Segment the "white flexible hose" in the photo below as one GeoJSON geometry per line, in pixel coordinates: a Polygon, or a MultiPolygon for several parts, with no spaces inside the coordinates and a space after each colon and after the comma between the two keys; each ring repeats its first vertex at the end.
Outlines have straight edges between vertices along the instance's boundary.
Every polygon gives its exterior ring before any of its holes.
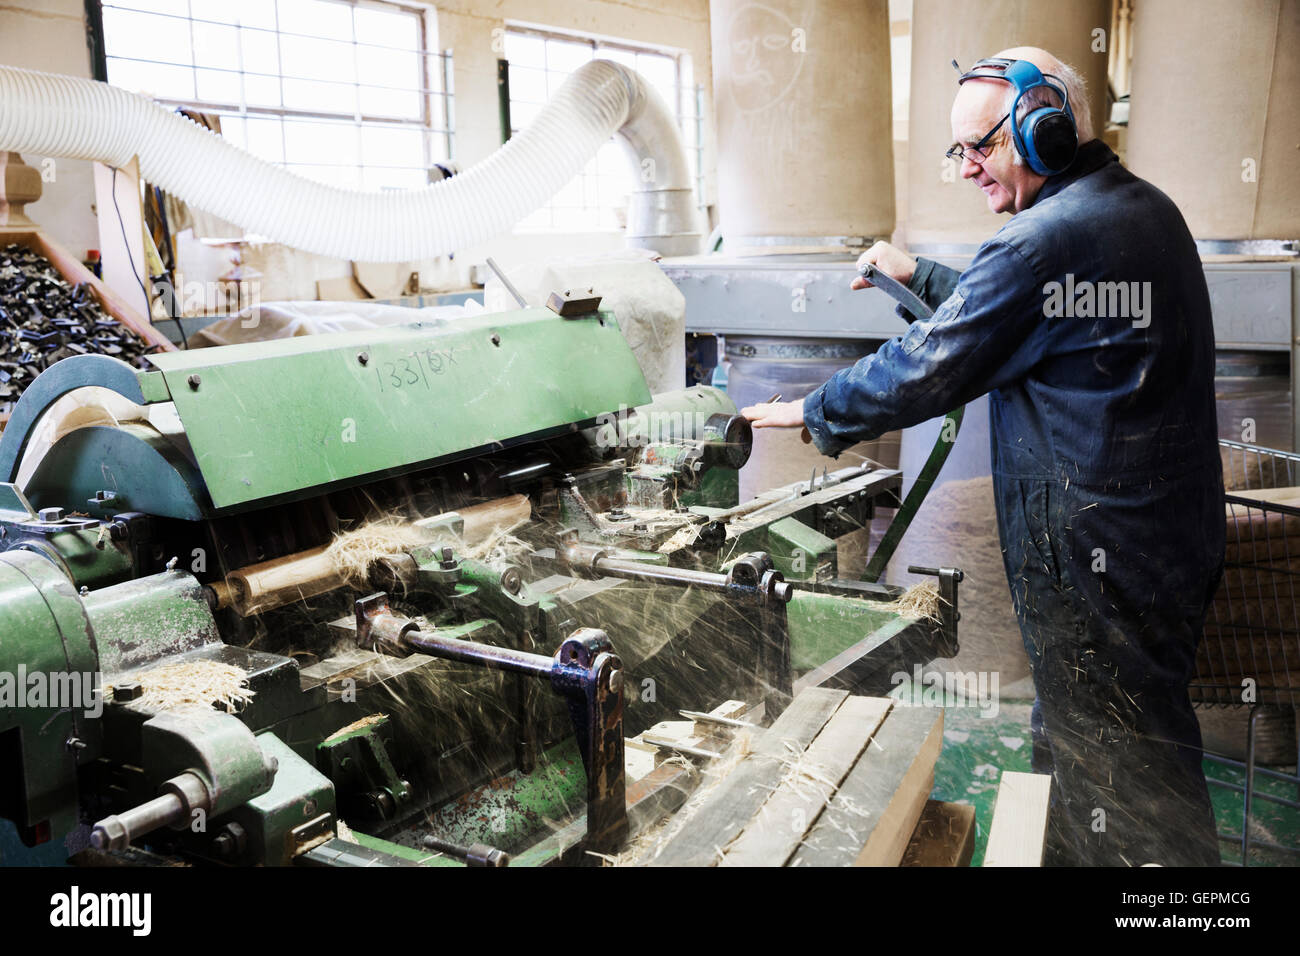
{"type": "Polygon", "coordinates": [[[629,229],[630,238],[694,234],[690,181],[681,144],[666,107],[636,72],[610,61],[595,60],[575,71],[530,125],[486,159],[458,175],[420,189],[378,192],[355,190],[315,182],[249,154],[180,115],[140,95],[87,79],[0,66],[0,150],[96,161],[119,167],[138,155],[143,178],[202,210],[289,246],[322,255],[368,262],[406,262],[446,254],[504,233],[560,190],[616,131],[632,149],[651,142],[667,154],[653,157],[654,180],[634,196],[633,224],[655,219],[658,230],[629,229]],[[638,213],[635,201],[641,197],[654,206],[654,216],[638,213]],[[664,228],[665,198],[673,210],[664,228]]]}

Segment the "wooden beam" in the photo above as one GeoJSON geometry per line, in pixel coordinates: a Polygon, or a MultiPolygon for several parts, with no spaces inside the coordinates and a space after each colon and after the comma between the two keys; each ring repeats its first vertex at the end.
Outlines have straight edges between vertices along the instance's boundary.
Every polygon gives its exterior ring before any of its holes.
{"type": "Polygon", "coordinates": [[[784,756],[790,752],[801,753],[818,734],[847,697],[847,692],[822,688],[811,688],[797,696],[770,728],[754,737],[752,753],[723,780],[649,865],[656,866],[708,866],[718,863],[725,848],[758,811],[776,786],[785,770],[784,756]]]}
{"type": "Polygon", "coordinates": [[[927,801],[900,865],[907,867],[955,867],[968,866],[973,856],[976,814],[974,805],[951,803],[932,799],[927,801]]]}
{"type": "Polygon", "coordinates": [[[893,701],[887,698],[849,697],[836,712],[802,756],[796,757],[775,791],[727,850],[720,866],[783,866],[796,849],[888,714],[893,701]]]}
{"type": "Polygon", "coordinates": [[[1042,865],[1050,798],[1051,775],[1007,771],[1002,773],[983,864],[987,867],[1020,866],[1038,867],[1042,865]]]}
{"type": "Polygon", "coordinates": [[[942,745],[943,709],[905,706],[896,704],[791,860],[791,866],[898,866],[933,786],[934,764],[942,745]]]}

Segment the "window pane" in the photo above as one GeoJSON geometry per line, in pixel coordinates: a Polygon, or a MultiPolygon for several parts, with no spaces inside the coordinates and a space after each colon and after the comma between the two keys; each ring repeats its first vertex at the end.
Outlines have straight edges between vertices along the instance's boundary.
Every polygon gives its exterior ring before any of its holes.
{"type": "Polygon", "coordinates": [[[282,123],[278,118],[257,118],[250,116],[247,120],[247,148],[252,153],[271,162],[283,163],[284,159],[282,123]]]}
{"type": "Polygon", "coordinates": [[[215,26],[210,24],[194,23],[192,33],[195,65],[201,66],[237,69],[239,60],[239,44],[238,31],[235,27],[215,26]]]}
{"type": "MultiPolygon", "coordinates": [[[[215,21],[222,23],[234,24],[238,22],[240,13],[239,4],[230,0],[190,0],[190,12],[195,20],[215,21]]],[[[128,5],[135,5],[135,0],[128,0],[128,5]]]]}
{"type": "Polygon", "coordinates": [[[635,68],[636,54],[632,51],[610,48],[601,48],[598,52],[598,58],[610,60],[614,61],[629,67],[635,68]]]}
{"type": "Polygon", "coordinates": [[[551,71],[561,71],[566,74],[575,70],[587,62],[592,58],[593,48],[591,44],[585,43],[581,44],[547,39],[546,44],[546,55],[547,59],[546,68],[551,71]]]}
{"type": "Polygon", "coordinates": [[[191,63],[190,26],[186,20],[125,11],[111,8],[103,11],[106,50],[113,56],[187,64],[191,63]]]}
{"type": "MultiPolygon", "coordinates": [[[[226,141],[305,177],[352,188],[405,189],[426,186],[430,162],[447,160],[448,137],[428,128],[446,124],[447,106],[440,94],[442,59],[424,51],[425,15],[396,5],[362,0],[119,0],[136,11],[111,9],[104,10],[109,80],[119,86],[222,115],[226,141]],[[362,112],[376,121],[362,125],[357,116],[362,112]],[[338,121],[301,114],[334,114],[338,121]],[[244,110],[282,110],[277,116],[244,110]]],[[[539,104],[546,99],[546,74],[538,68],[535,87],[539,104]]],[[[545,43],[541,39],[532,45],[539,68],[545,63],[545,43]]]]}
{"type": "Polygon", "coordinates": [[[291,79],[285,79],[283,83],[285,107],[320,112],[330,112],[345,115],[355,115],[356,107],[356,88],[349,85],[318,81],[291,79]]]}
{"type": "Polygon", "coordinates": [[[363,82],[378,87],[392,87],[419,91],[424,85],[421,64],[421,58],[418,54],[368,47],[357,47],[359,74],[363,82]]]}
{"type": "Polygon", "coordinates": [[[238,105],[241,101],[241,91],[240,74],[233,72],[199,69],[194,72],[198,99],[210,102],[238,105]]]}
{"type": "Polygon", "coordinates": [[[417,15],[404,12],[389,12],[367,7],[356,7],[355,12],[356,39],[360,43],[368,43],[414,50],[420,49],[419,22],[417,15]]]}
{"type": "Polygon", "coordinates": [[[361,130],[361,163],[367,166],[380,166],[425,168],[424,145],[424,133],[417,129],[403,129],[376,127],[368,127],[361,130]]]}
{"type": "Polygon", "coordinates": [[[158,98],[182,100],[191,100],[195,98],[193,75],[191,68],[151,63],[146,63],[108,58],[109,84],[158,98]]]}
{"type": "MultiPolygon", "coordinates": [[[[139,10],[181,16],[188,16],[188,0],[126,0],[121,5],[139,10]]],[[[105,15],[109,12],[105,10],[105,15]]]]}
{"type": "Polygon", "coordinates": [[[361,87],[360,92],[361,113],[368,117],[385,117],[416,120],[421,119],[421,97],[418,93],[398,90],[361,87]]]}
{"type": "Polygon", "coordinates": [[[539,68],[545,68],[545,55],[544,40],[539,37],[511,33],[507,33],[504,44],[504,56],[512,66],[539,68]]]}
{"type": "Polygon", "coordinates": [[[351,41],[352,37],[352,26],[351,5],[325,0],[278,0],[279,26],[281,32],[316,37],[324,37],[351,41]]]}
{"type": "Polygon", "coordinates": [[[510,112],[511,126],[517,131],[527,129],[534,121],[543,108],[540,104],[521,102],[515,102],[512,97],[510,112]]]}
{"type": "Polygon", "coordinates": [[[670,105],[674,102],[676,82],[675,62],[667,56],[639,54],[636,59],[635,69],[649,81],[670,105]]]}
{"type": "Polygon", "coordinates": [[[358,165],[358,129],[355,125],[339,123],[317,123],[295,120],[285,120],[284,127],[286,161],[290,163],[307,164],[316,164],[320,163],[358,165]]]}
{"type": "Polygon", "coordinates": [[[390,189],[413,189],[428,186],[428,175],[424,169],[404,169],[368,166],[363,168],[362,184],[364,188],[373,190],[390,189]]]}
{"type": "Polygon", "coordinates": [[[247,140],[245,120],[237,114],[224,113],[220,115],[221,125],[221,136],[231,144],[242,149],[247,149],[247,140]]]}
{"type": "Polygon", "coordinates": [[[360,180],[360,170],[355,167],[346,167],[315,164],[291,164],[287,167],[295,173],[304,177],[329,184],[353,189],[359,188],[360,180]]]}
{"type": "Polygon", "coordinates": [[[511,62],[509,69],[509,75],[510,97],[512,101],[517,100],[540,104],[545,102],[548,98],[545,72],[539,69],[517,67],[511,62]]]}
{"type": "Polygon", "coordinates": [[[248,27],[256,27],[270,29],[274,29],[276,25],[276,5],[270,0],[213,0],[219,5],[228,9],[241,25],[248,27]]]}
{"type": "Polygon", "coordinates": [[[353,82],[355,78],[354,48],[350,43],[281,35],[280,48],[284,76],[296,78],[353,82]]]}

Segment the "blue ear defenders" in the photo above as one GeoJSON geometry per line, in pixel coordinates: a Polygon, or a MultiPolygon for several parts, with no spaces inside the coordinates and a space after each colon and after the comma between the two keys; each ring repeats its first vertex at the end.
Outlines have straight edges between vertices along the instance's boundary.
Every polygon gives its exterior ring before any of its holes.
{"type": "Polygon", "coordinates": [[[978,62],[960,77],[959,85],[972,78],[989,78],[1002,80],[1011,84],[1015,90],[1010,115],[1013,141],[1018,153],[1025,159],[1032,170],[1040,175],[1049,176],[1063,172],[1073,161],[1078,145],[1077,129],[1064,84],[1055,76],[1045,75],[1030,61],[999,58],[989,58],[978,62]],[[1015,118],[1021,99],[1027,91],[1045,86],[1058,94],[1062,101],[1062,107],[1042,106],[1030,112],[1018,124],[1015,118]]]}

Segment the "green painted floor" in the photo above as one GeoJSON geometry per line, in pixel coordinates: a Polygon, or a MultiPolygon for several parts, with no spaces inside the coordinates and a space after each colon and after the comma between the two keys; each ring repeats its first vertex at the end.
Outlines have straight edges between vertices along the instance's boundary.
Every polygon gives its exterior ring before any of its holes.
{"type": "MultiPolygon", "coordinates": [[[[985,717],[977,707],[947,707],[943,748],[936,765],[933,798],[976,806],[976,842],[972,866],[982,864],[1000,776],[1003,771],[1029,771],[1031,750],[1029,725],[1031,700],[1001,700],[995,715],[985,717]]],[[[1300,811],[1257,799],[1252,804],[1252,838],[1300,848],[1300,811]]],[[[1235,841],[1222,843],[1222,860],[1228,864],[1241,864],[1240,840],[1243,794],[1211,784],[1210,790],[1220,833],[1233,835],[1235,841]]],[[[1290,866],[1300,864],[1300,855],[1252,847],[1250,866],[1290,866]]],[[[1293,800],[1298,800],[1296,784],[1256,777],[1256,790],[1293,800]]],[[[1205,760],[1206,778],[1244,785],[1244,772],[1205,760]]],[[[1294,774],[1295,766],[1270,768],[1294,774]]]]}

